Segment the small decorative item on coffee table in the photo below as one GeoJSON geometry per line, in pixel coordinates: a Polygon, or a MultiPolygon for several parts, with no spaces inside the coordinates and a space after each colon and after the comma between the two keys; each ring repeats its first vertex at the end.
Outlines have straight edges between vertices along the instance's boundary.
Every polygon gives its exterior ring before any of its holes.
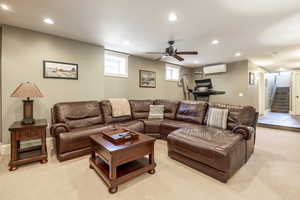
{"type": "Polygon", "coordinates": [[[90,161],[90,168],[94,169],[107,185],[110,193],[116,193],[119,185],[137,176],[146,172],[154,175],[156,164],[154,160],[154,147],[155,139],[149,136],[135,132],[122,128],[117,129],[112,129],[108,130],[103,133],[95,135],[90,136],[92,143],[93,150],[91,154],[90,161]],[[113,134],[117,134],[118,130],[121,133],[128,132],[134,135],[138,135],[138,137],[134,136],[133,140],[128,140],[123,143],[116,144],[106,139],[104,135],[110,132],[113,134]],[[144,157],[149,154],[149,158],[144,157]]]}
{"type": "Polygon", "coordinates": [[[11,160],[9,164],[9,171],[13,171],[17,169],[17,166],[28,163],[36,161],[40,161],[41,163],[45,163],[49,160],[47,160],[46,137],[46,131],[47,123],[46,119],[35,120],[35,124],[23,125],[21,121],[17,121],[12,124],[9,129],[11,133],[11,160]],[[35,139],[41,139],[41,145],[25,148],[21,148],[20,141],[34,140],[35,139]]]}

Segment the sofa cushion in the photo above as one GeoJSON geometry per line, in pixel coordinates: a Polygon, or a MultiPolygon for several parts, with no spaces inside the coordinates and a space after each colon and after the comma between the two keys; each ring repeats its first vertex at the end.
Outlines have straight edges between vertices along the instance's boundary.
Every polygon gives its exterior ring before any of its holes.
{"type": "Polygon", "coordinates": [[[152,100],[129,100],[129,101],[131,108],[132,115],[133,119],[144,119],[148,118],[150,109],[150,105],[154,104],[152,100]]]}
{"type": "Polygon", "coordinates": [[[147,134],[151,133],[155,133],[159,134],[160,132],[160,128],[161,122],[165,121],[161,119],[143,119],[141,120],[144,124],[144,133],[147,134]]]}
{"type": "Polygon", "coordinates": [[[109,100],[104,100],[100,102],[100,105],[103,113],[104,119],[105,122],[108,123],[113,123],[118,122],[127,121],[132,119],[131,116],[125,116],[117,117],[113,117],[112,112],[112,108],[111,104],[109,100]]]}
{"type": "Polygon", "coordinates": [[[112,125],[117,128],[118,127],[123,127],[128,129],[134,131],[142,133],[144,132],[144,123],[142,121],[136,120],[129,120],[131,121],[118,122],[110,124],[111,125],[112,125]]]}
{"type": "MultiPolygon", "coordinates": [[[[221,104],[210,104],[209,107],[225,109],[228,109],[229,113],[228,112],[227,129],[231,130],[235,127],[239,125],[242,125],[251,126],[255,128],[257,119],[257,116],[255,108],[251,106],[241,106],[237,105],[221,104]]],[[[207,113],[205,117],[204,124],[207,124],[207,113]]]]}
{"type": "Polygon", "coordinates": [[[102,131],[109,128],[114,128],[112,127],[114,126],[101,124],[102,125],[97,125],[86,127],[76,128],[69,132],[62,133],[58,135],[59,149],[59,153],[63,153],[83,148],[90,146],[91,144],[89,136],[91,135],[98,134],[102,131]]]}
{"type": "Polygon", "coordinates": [[[179,103],[179,101],[173,100],[157,99],[159,100],[154,100],[154,105],[164,105],[164,118],[167,119],[175,119],[177,110],[179,103]]]}
{"type": "Polygon", "coordinates": [[[86,127],[87,126],[99,124],[104,123],[101,110],[98,102],[96,101],[87,101],[85,102],[71,102],[59,103],[54,105],[53,110],[54,118],[56,123],[64,123],[68,124],[70,128],[86,127]]]}
{"type": "Polygon", "coordinates": [[[173,120],[165,119],[161,121],[160,126],[160,132],[163,137],[166,138],[167,135],[173,131],[178,129],[181,128],[188,127],[192,128],[194,127],[198,127],[201,125],[197,124],[183,121],[175,120],[173,120]]]}
{"type": "Polygon", "coordinates": [[[181,101],[179,105],[176,117],[177,120],[181,120],[183,121],[197,123],[199,124],[203,124],[208,105],[206,102],[198,101],[181,101]]]}
{"type": "Polygon", "coordinates": [[[71,129],[83,127],[87,127],[103,123],[103,121],[102,117],[96,116],[98,117],[83,118],[85,119],[70,120],[68,119],[67,118],[66,123],[71,129]]]}
{"type": "Polygon", "coordinates": [[[230,171],[231,169],[236,167],[235,165],[241,162],[243,163],[245,160],[245,146],[243,142],[242,144],[243,139],[242,135],[237,134],[233,134],[230,130],[225,130],[213,128],[211,127],[201,126],[197,128],[182,128],[175,131],[169,134],[167,138],[168,141],[169,151],[173,151],[182,155],[210,166],[216,169],[223,171],[230,171]],[[239,152],[238,154],[235,152],[239,152]]]}

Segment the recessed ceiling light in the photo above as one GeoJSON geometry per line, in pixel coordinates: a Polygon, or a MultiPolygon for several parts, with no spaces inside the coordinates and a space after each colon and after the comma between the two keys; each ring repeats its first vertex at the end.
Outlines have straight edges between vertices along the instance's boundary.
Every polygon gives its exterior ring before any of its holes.
{"type": "Polygon", "coordinates": [[[9,10],[10,9],[8,5],[4,4],[2,4],[0,5],[1,9],[5,10],[9,10]]]}
{"type": "Polygon", "coordinates": [[[123,44],[126,45],[130,45],[130,42],[128,41],[124,41],[123,44]]]}
{"type": "Polygon", "coordinates": [[[195,62],[194,60],[194,64],[199,64],[199,61],[196,60],[195,62]]]}
{"type": "Polygon", "coordinates": [[[176,22],[178,18],[176,14],[174,13],[170,13],[169,18],[168,18],[170,22],[176,22]]]}
{"type": "Polygon", "coordinates": [[[48,18],[46,18],[42,21],[45,23],[50,24],[54,24],[55,23],[52,19],[48,18]]]}
{"type": "Polygon", "coordinates": [[[241,56],[241,53],[237,52],[238,53],[235,53],[236,58],[237,57],[241,56]]]}
{"type": "Polygon", "coordinates": [[[285,69],[283,68],[279,68],[278,72],[279,71],[285,71],[285,69]]]}
{"type": "Polygon", "coordinates": [[[211,43],[214,45],[219,44],[219,40],[213,40],[211,43]]]}

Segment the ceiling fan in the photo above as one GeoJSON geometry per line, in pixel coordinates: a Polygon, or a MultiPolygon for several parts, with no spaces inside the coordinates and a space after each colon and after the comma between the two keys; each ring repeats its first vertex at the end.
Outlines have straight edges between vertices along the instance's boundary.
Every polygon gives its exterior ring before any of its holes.
{"type": "Polygon", "coordinates": [[[171,56],[175,58],[180,61],[182,61],[185,59],[178,55],[196,55],[199,53],[196,51],[178,51],[175,46],[174,43],[176,42],[172,40],[173,41],[168,41],[169,47],[165,49],[167,50],[164,52],[147,52],[147,54],[157,54],[164,55],[162,56],[158,59],[156,60],[160,60],[168,56],[171,56]]]}

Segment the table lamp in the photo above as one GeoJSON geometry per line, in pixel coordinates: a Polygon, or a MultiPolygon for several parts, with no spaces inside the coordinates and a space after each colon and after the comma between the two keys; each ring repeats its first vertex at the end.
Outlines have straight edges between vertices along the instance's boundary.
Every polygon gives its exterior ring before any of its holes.
{"type": "Polygon", "coordinates": [[[36,98],[43,97],[42,93],[34,83],[26,82],[24,82],[19,85],[11,95],[11,97],[27,98],[25,99],[27,100],[23,100],[23,119],[21,123],[24,125],[34,124],[35,122],[35,120],[33,118],[33,100],[29,99],[32,98],[36,98]]]}

